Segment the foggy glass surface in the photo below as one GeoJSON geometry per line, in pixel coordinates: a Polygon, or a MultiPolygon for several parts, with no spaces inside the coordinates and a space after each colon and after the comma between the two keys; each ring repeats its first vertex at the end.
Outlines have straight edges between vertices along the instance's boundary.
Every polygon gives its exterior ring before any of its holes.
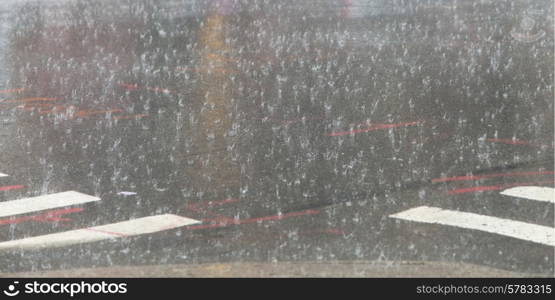
{"type": "MultiPolygon", "coordinates": [[[[285,276],[460,276],[467,274],[499,276],[521,274],[554,275],[554,234],[545,243],[474,229],[398,219],[392,215],[423,206],[540,225],[543,230],[555,227],[553,201],[538,201],[500,194],[507,189],[524,186],[554,187],[553,1],[541,0],[229,0],[1,1],[0,9],[0,172],[10,176],[0,177],[0,203],[72,190],[98,197],[100,201],[0,218],[0,266],[3,273],[70,270],[78,268],[191,266],[219,263],[250,269],[255,262],[263,264],[257,275],[269,276],[265,269],[293,263],[306,267],[293,275],[285,268],[276,272],[285,276]],[[169,213],[199,221],[195,224],[168,228],[157,232],[61,246],[25,249],[1,246],[5,242],[86,228],[169,213]],[[350,265],[333,273],[327,267],[350,265]]],[[[241,277],[240,270],[222,274],[241,277]]],[[[173,275],[163,268],[156,275],[173,275]]]]}

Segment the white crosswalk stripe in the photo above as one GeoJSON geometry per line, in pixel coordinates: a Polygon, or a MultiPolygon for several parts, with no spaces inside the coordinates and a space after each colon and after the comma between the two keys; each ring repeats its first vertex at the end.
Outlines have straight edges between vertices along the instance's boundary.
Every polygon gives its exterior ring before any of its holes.
{"type": "Polygon", "coordinates": [[[28,213],[50,209],[98,201],[102,200],[96,197],[84,194],[74,191],[67,191],[65,192],[57,193],[9,201],[0,202],[0,217],[5,217],[28,213]]]}
{"type": "Polygon", "coordinates": [[[9,175],[2,173],[0,173],[0,177],[8,177],[9,175]]]}
{"type": "MultiPolygon", "coordinates": [[[[389,216],[391,218],[422,223],[442,225],[486,232],[510,237],[518,239],[555,247],[555,228],[536,224],[484,215],[459,211],[443,209],[438,207],[420,206],[403,211],[389,216]]],[[[508,189],[501,192],[502,195],[522,198],[535,201],[555,203],[554,195],[555,191],[553,188],[532,186],[521,186],[508,189]]]]}
{"type": "Polygon", "coordinates": [[[18,249],[20,250],[29,249],[52,248],[92,242],[110,239],[114,239],[145,234],[158,232],[188,225],[200,223],[200,221],[188,218],[170,214],[165,214],[141,218],[115,223],[63,232],[50,234],[10,241],[0,243],[0,250],[13,250],[18,249]]]}
{"type": "Polygon", "coordinates": [[[505,190],[501,192],[501,194],[514,197],[523,198],[531,200],[555,203],[555,189],[550,187],[528,186],[519,186],[521,187],[516,187],[505,190]]]}
{"type": "Polygon", "coordinates": [[[421,206],[404,211],[390,216],[390,217],[403,220],[425,223],[444,225],[476,230],[502,235],[551,246],[555,246],[555,228],[517,221],[472,213],[451,210],[447,210],[435,207],[421,206]]]}

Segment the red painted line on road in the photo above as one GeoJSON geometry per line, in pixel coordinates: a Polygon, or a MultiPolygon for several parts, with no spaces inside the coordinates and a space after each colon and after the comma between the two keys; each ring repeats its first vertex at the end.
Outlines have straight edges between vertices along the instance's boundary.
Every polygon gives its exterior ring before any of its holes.
{"type": "Polygon", "coordinates": [[[23,108],[27,108],[32,107],[30,108],[41,107],[49,107],[57,105],[53,103],[27,103],[22,106],[18,106],[18,108],[22,107],[23,108]]]}
{"type": "Polygon", "coordinates": [[[187,228],[191,230],[225,227],[232,225],[239,225],[253,223],[257,223],[267,221],[274,221],[292,217],[318,214],[321,212],[318,210],[306,210],[304,211],[288,213],[281,215],[275,215],[263,217],[246,219],[239,219],[227,220],[219,223],[203,225],[191,226],[187,228]]]}
{"type": "Polygon", "coordinates": [[[369,128],[359,129],[348,131],[335,132],[327,134],[325,135],[330,136],[339,136],[348,135],[367,132],[384,129],[396,128],[401,127],[415,126],[420,124],[423,122],[419,121],[416,121],[412,122],[407,122],[392,124],[377,124],[370,127],[369,128]]]}
{"type": "Polygon", "coordinates": [[[491,142],[508,144],[513,145],[531,145],[531,143],[527,141],[518,140],[514,139],[503,139],[491,138],[487,138],[486,141],[491,142]]]}
{"type": "Polygon", "coordinates": [[[543,181],[533,182],[520,183],[516,183],[503,185],[485,186],[480,186],[464,188],[456,189],[448,191],[448,194],[451,195],[466,193],[473,192],[489,191],[505,189],[510,187],[519,186],[537,185],[540,184],[555,183],[555,180],[547,180],[543,181]]]}
{"type": "MultiPolygon", "coordinates": [[[[55,105],[52,109],[48,110],[41,110],[39,113],[39,115],[42,115],[49,114],[57,112],[61,112],[65,107],[64,105],[55,105]]],[[[35,108],[33,107],[29,107],[31,108],[23,108],[26,110],[31,110],[35,108]]]]}
{"type": "Polygon", "coordinates": [[[4,103],[17,103],[26,102],[45,101],[56,101],[60,99],[56,98],[38,97],[34,97],[32,98],[25,98],[21,99],[9,100],[4,101],[4,103]]]}
{"type": "Polygon", "coordinates": [[[137,90],[141,88],[137,85],[124,83],[118,83],[118,85],[125,88],[129,90],[137,90]]]}
{"type": "Polygon", "coordinates": [[[10,186],[2,186],[0,187],[0,191],[7,191],[16,189],[20,189],[24,187],[23,185],[12,185],[10,186]]]}
{"type": "Polygon", "coordinates": [[[216,223],[220,224],[227,223],[233,223],[237,221],[237,219],[231,218],[221,215],[213,213],[209,213],[207,214],[216,215],[215,218],[209,219],[202,219],[201,222],[206,223],[216,223]]]}
{"type": "Polygon", "coordinates": [[[448,177],[438,178],[432,179],[432,183],[446,182],[455,181],[467,181],[485,179],[489,178],[502,177],[519,176],[542,175],[551,175],[555,174],[555,172],[551,171],[532,171],[530,172],[523,172],[501,173],[496,174],[476,175],[458,176],[452,177],[448,177]]]}
{"type": "Polygon", "coordinates": [[[208,206],[209,207],[224,205],[230,203],[234,203],[240,201],[240,199],[233,198],[229,198],[229,199],[196,203],[189,204],[184,207],[184,209],[195,212],[201,214],[206,214],[214,217],[215,219],[204,220],[202,221],[221,222],[227,222],[235,220],[220,214],[208,211],[207,210],[208,206]]]}
{"type": "Polygon", "coordinates": [[[67,208],[65,209],[60,209],[47,212],[30,216],[17,217],[13,217],[5,219],[0,219],[0,225],[11,224],[17,224],[29,221],[49,222],[62,221],[67,221],[72,219],[68,219],[56,218],[59,216],[83,211],[83,208],[67,208]]]}
{"type": "Polygon", "coordinates": [[[141,118],[146,117],[149,115],[147,114],[136,114],[132,115],[116,116],[113,116],[114,119],[119,120],[137,119],[141,118]]]}
{"type": "Polygon", "coordinates": [[[89,228],[85,228],[82,230],[86,230],[90,231],[103,233],[120,237],[129,237],[129,235],[124,234],[116,232],[107,231],[98,229],[89,228]]]}
{"type": "Polygon", "coordinates": [[[0,90],[0,93],[6,94],[11,93],[19,93],[24,91],[26,89],[22,88],[18,88],[20,89],[10,89],[0,90]]]}
{"type": "Polygon", "coordinates": [[[80,212],[84,210],[83,208],[68,208],[64,209],[60,209],[51,211],[32,217],[32,220],[49,222],[72,221],[72,219],[66,218],[60,218],[58,217],[63,215],[80,212]]]}
{"type": "Polygon", "coordinates": [[[81,110],[76,112],[73,116],[73,118],[81,117],[86,117],[99,114],[112,113],[118,113],[123,111],[120,109],[110,109],[108,110],[81,110]]]}
{"type": "Polygon", "coordinates": [[[497,143],[499,143],[511,145],[523,145],[537,147],[548,147],[553,148],[554,146],[553,144],[549,145],[547,145],[535,143],[528,141],[513,139],[507,139],[487,138],[489,139],[485,139],[485,141],[497,143]]]}
{"type": "MultiPolygon", "coordinates": [[[[73,115],[69,116],[69,119],[82,118],[90,117],[91,116],[100,114],[113,113],[118,113],[124,111],[120,109],[111,109],[109,110],[80,110],[74,113],[73,115]]],[[[62,105],[55,105],[53,109],[49,110],[42,110],[38,113],[41,115],[49,114],[53,113],[60,112],[66,107],[62,105]]],[[[34,107],[30,107],[31,110],[34,107]]]]}
{"type": "Polygon", "coordinates": [[[63,209],[59,209],[46,212],[40,215],[49,216],[55,216],[64,215],[66,214],[80,212],[84,210],[83,208],[67,208],[63,209]]]}
{"type": "Polygon", "coordinates": [[[18,224],[32,219],[29,217],[19,217],[17,218],[12,218],[4,219],[0,219],[0,225],[11,224],[18,224]]]}

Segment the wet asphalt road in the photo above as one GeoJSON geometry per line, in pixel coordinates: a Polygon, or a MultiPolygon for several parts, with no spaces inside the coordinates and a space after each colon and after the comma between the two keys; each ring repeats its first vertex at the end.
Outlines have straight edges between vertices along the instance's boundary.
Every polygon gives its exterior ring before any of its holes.
{"type": "Polygon", "coordinates": [[[267,261],[405,260],[465,262],[513,271],[554,274],[554,247],[479,231],[391,219],[389,215],[424,205],[521,221],[554,228],[554,204],[501,196],[499,191],[520,185],[553,186],[553,45],[553,3],[549,1],[231,1],[56,1],[3,4],[2,11],[0,98],[0,172],[11,176],[0,178],[1,201],[74,190],[99,197],[103,200],[50,214],[0,219],[0,241],[5,241],[166,213],[197,219],[203,223],[151,234],[53,249],[1,252],[0,261],[3,272],[97,266],[216,262],[267,261]]]}

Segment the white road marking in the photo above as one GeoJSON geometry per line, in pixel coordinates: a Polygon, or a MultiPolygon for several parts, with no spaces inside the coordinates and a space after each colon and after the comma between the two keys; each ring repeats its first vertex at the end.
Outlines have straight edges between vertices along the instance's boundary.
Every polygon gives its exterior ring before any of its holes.
{"type": "Polygon", "coordinates": [[[145,234],[157,232],[194,224],[200,223],[200,221],[188,218],[170,214],[165,214],[146,217],[115,223],[93,227],[74,230],[63,232],[32,237],[0,243],[0,250],[29,249],[52,248],[98,241],[110,239],[114,239],[145,234]]]}
{"type": "Polygon", "coordinates": [[[0,173],[0,177],[8,177],[9,175],[2,173],[0,173]]]}
{"type": "Polygon", "coordinates": [[[100,201],[101,199],[96,197],[73,191],[64,192],[16,200],[0,202],[0,217],[11,216],[61,207],[96,201],[100,201]]]}
{"type": "Polygon", "coordinates": [[[519,186],[502,191],[501,194],[515,197],[528,199],[533,200],[546,202],[555,203],[555,189],[550,187],[528,186],[519,186]]]}
{"type": "Polygon", "coordinates": [[[435,207],[420,206],[395,214],[389,216],[398,219],[424,223],[438,224],[482,231],[515,238],[551,246],[555,246],[555,228],[517,221],[489,216],[471,213],[443,209],[435,207]]]}
{"type": "Polygon", "coordinates": [[[136,192],[122,191],[117,193],[119,194],[117,195],[129,196],[138,194],[136,192]]]}

